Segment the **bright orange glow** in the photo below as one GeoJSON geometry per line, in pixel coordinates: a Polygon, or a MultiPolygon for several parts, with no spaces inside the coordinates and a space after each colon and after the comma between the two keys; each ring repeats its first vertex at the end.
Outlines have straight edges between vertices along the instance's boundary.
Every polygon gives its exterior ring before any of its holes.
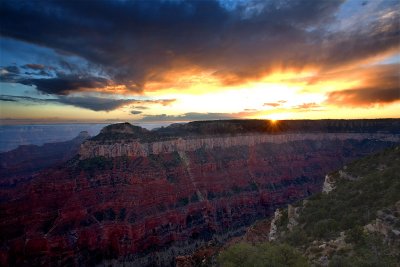
{"type": "MultiPolygon", "coordinates": [[[[317,69],[305,68],[300,71],[277,69],[260,77],[247,78],[235,84],[224,84],[224,74],[216,74],[212,71],[194,67],[172,69],[167,71],[146,83],[139,91],[128,88],[124,85],[111,84],[104,88],[91,89],[87,91],[101,94],[104,99],[109,95],[116,95],[120,98],[139,99],[177,99],[168,106],[149,101],[136,104],[128,104],[112,111],[95,111],[69,106],[49,103],[44,110],[38,105],[18,105],[12,102],[4,102],[0,110],[4,118],[40,118],[52,114],[54,119],[103,120],[117,119],[124,120],[139,120],[148,116],[155,116],[163,114],[173,119],[187,113],[220,114],[224,117],[235,118],[268,119],[275,124],[278,120],[293,119],[355,118],[398,117],[399,101],[395,102],[358,107],[354,106],[340,106],[327,102],[329,93],[358,88],[367,88],[372,84],[384,84],[380,80],[390,66],[381,65],[364,67],[355,65],[324,73],[317,69]],[[139,107],[138,113],[134,117],[131,111],[139,107]]],[[[230,74],[226,74],[226,79],[231,79],[230,74]]]]}

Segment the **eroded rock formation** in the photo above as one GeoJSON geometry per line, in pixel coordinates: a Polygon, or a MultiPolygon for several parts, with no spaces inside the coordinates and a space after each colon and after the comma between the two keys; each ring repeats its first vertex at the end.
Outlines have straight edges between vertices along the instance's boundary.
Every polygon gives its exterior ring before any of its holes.
{"type": "MultiPolygon", "coordinates": [[[[238,133],[234,131],[232,136],[216,135],[215,128],[208,126],[206,136],[156,134],[126,125],[117,125],[118,131],[107,129],[98,136],[82,145],[79,156],[59,167],[45,170],[29,181],[10,187],[1,186],[0,259],[2,265],[67,265],[84,266],[104,263],[139,266],[156,265],[173,265],[176,256],[188,254],[197,247],[212,239],[218,243],[244,232],[246,227],[258,219],[271,215],[277,208],[321,190],[325,174],[354,159],[392,145],[399,140],[398,133],[391,128],[385,133],[370,132],[364,133],[299,133],[287,132],[276,134],[247,131],[238,133]]],[[[172,126],[175,133],[177,128],[190,126],[172,126]]],[[[161,129],[164,133],[172,130],[161,129]]]]}

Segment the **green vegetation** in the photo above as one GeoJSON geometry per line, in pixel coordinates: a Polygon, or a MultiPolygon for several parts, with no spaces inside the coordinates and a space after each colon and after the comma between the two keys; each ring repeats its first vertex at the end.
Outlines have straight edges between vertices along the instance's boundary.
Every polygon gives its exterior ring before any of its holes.
{"type": "Polygon", "coordinates": [[[367,224],[376,218],[377,211],[392,205],[400,199],[400,150],[391,149],[376,155],[359,160],[348,166],[345,171],[347,175],[354,177],[361,177],[354,181],[340,177],[339,173],[335,173],[336,183],[336,189],[328,194],[319,194],[311,198],[309,202],[302,212],[299,218],[299,222],[305,224],[304,229],[309,237],[323,239],[329,239],[338,235],[340,231],[344,231],[352,229],[358,226],[362,226],[367,224]]]}
{"type": "Polygon", "coordinates": [[[278,235],[278,239],[272,243],[263,243],[256,245],[241,243],[231,246],[221,253],[218,259],[221,266],[298,266],[321,265],[320,259],[331,267],[364,266],[399,266],[400,258],[400,241],[398,236],[374,231],[366,231],[365,226],[369,224],[374,224],[377,218],[389,218],[387,223],[396,229],[400,228],[400,214],[399,210],[400,192],[400,146],[356,161],[348,165],[344,169],[333,174],[336,188],[328,194],[322,193],[311,197],[306,204],[300,203],[295,204],[295,208],[300,209],[299,217],[294,217],[298,225],[292,227],[291,231],[287,228],[289,222],[288,211],[283,209],[281,218],[276,222],[278,235]],[[306,256],[307,260],[302,256],[306,256]]]}
{"type": "Polygon", "coordinates": [[[354,246],[352,250],[350,255],[345,255],[338,253],[333,256],[330,262],[329,267],[339,267],[343,266],[345,267],[349,266],[349,267],[380,266],[398,266],[397,263],[399,259],[394,256],[391,250],[390,246],[387,245],[379,234],[368,234],[362,231],[361,231],[357,237],[357,240],[351,240],[354,246]]]}
{"type": "Polygon", "coordinates": [[[219,264],[224,267],[236,267],[248,266],[261,267],[265,266],[284,267],[296,267],[309,266],[305,257],[304,257],[294,248],[286,244],[270,244],[268,243],[253,245],[246,243],[238,243],[221,253],[218,258],[219,264]]]}

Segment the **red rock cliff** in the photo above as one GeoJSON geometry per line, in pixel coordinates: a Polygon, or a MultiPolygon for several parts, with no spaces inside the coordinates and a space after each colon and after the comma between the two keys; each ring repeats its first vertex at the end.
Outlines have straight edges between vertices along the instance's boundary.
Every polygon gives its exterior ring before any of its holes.
{"type": "Polygon", "coordinates": [[[2,265],[55,265],[91,266],[101,263],[129,263],[135,266],[160,265],[171,265],[175,256],[186,254],[210,239],[223,242],[226,238],[243,233],[244,228],[259,218],[270,215],[277,207],[305,197],[321,190],[325,174],[353,159],[392,145],[398,138],[396,134],[372,135],[352,135],[345,135],[280,135],[272,136],[255,135],[183,139],[145,142],[141,141],[117,142],[113,146],[121,146],[113,152],[112,147],[100,149],[89,145],[104,146],[92,140],[81,147],[81,159],[76,158],[59,167],[43,171],[28,182],[1,188],[0,211],[1,216],[0,227],[1,244],[0,251],[0,261],[2,265]],[[145,151],[138,153],[132,153],[128,151],[145,151]],[[143,150],[140,146],[149,148],[143,150]]]}

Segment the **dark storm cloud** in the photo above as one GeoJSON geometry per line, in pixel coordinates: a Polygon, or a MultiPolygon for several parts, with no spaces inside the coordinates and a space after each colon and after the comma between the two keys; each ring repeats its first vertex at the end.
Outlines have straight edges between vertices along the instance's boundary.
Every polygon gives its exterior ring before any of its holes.
{"type": "Polygon", "coordinates": [[[50,78],[23,78],[17,79],[17,82],[26,85],[31,85],[36,86],[36,89],[44,93],[51,94],[61,95],[65,95],[73,91],[76,91],[86,89],[102,88],[108,85],[110,81],[104,78],[98,77],[83,77],[75,75],[70,75],[66,76],[50,78]]]}
{"type": "Polygon", "coordinates": [[[82,108],[89,109],[95,111],[111,111],[119,108],[136,102],[136,99],[114,99],[94,97],[89,97],[87,96],[83,97],[61,96],[59,98],[53,101],[64,104],[82,108]]]}
{"type": "Polygon", "coordinates": [[[26,64],[20,67],[14,66],[1,67],[0,82],[19,83],[24,85],[35,86],[38,91],[46,94],[65,95],[73,92],[91,89],[100,89],[112,84],[112,81],[102,77],[92,76],[85,72],[79,69],[78,73],[67,73],[60,71],[55,68],[46,66],[39,64],[26,64]],[[28,72],[21,73],[20,68],[32,70],[28,72]]]}
{"type": "Polygon", "coordinates": [[[19,68],[16,66],[9,66],[2,68],[2,69],[9,73],[15,74],[19,74],[20,72],[19,68]]]}
{"type": "Polygon", "coordinates": [[[399,51],[400,25],[400,13],[396,12],[387,17],[384,17],[378,20],[370,22],[365,25],[355,25],[352,30],[348,31],[335,33],[330,35],[325,39],[326,43],[313,52],[317,54],[316,59],[324,63],[326,68],[337,66],[368,58],[372,56],[378,55],[383,52],[394,50],[399,51]]]}
{"type": "MultiPolygon", "coordinates": [[[[332,67],[376,55],[392,49],[398,49],[399,27],[399,13],[383,18],[373,18],[367,23],[359,20],[350,30],[336,30],[329,26],[342,1],[295,0],[291,1],[258,1],[256,0],[227,5],[233,2],[203,1],[108,1],[104,0],[92,1],[6,1],[1,2],[0,20],[1,26],[0,31],[1,35],[54,49],[64,56],[72,55],[79,56],[98,68],[115,83],[126,85],[127,89],[133,91],[142,91],[148,81],[163,81],[163,74],[168,70],[174,69],[179,70],[188,65],[195,65],[201,68],[213,70],[216,77],[226,84],[233,84],[257,77],[277,67],[301,68],[306,65],[325,67],[332,67]]],[[[80,86],[103,86],[105,81],[92,80],[63,80],[64,86],[60,89],[55,88],[59,81],[43,81],[25,81],[37,86],[39,90],[50,93],[65,93],[80,89],[80,86]]],[[[75,68],[68,68],[72,73],[75,68]]]]}
{"type": "Polygon", "coordinates": [[[22,96],[0,95],[0,101],[18,102],[27,103],[40,104],[59,103],[63,104],[91,110],[96,111],[111,111],[130,104],[141,103],[150,104],[154,104],[171,103],[175,100],[162,99],[164,100],[148,100],[126,99],[118,99],[101,97],[87,96],[65,96],[61,95],[56,98],[46,99],[31,97],[22,96]]]}

